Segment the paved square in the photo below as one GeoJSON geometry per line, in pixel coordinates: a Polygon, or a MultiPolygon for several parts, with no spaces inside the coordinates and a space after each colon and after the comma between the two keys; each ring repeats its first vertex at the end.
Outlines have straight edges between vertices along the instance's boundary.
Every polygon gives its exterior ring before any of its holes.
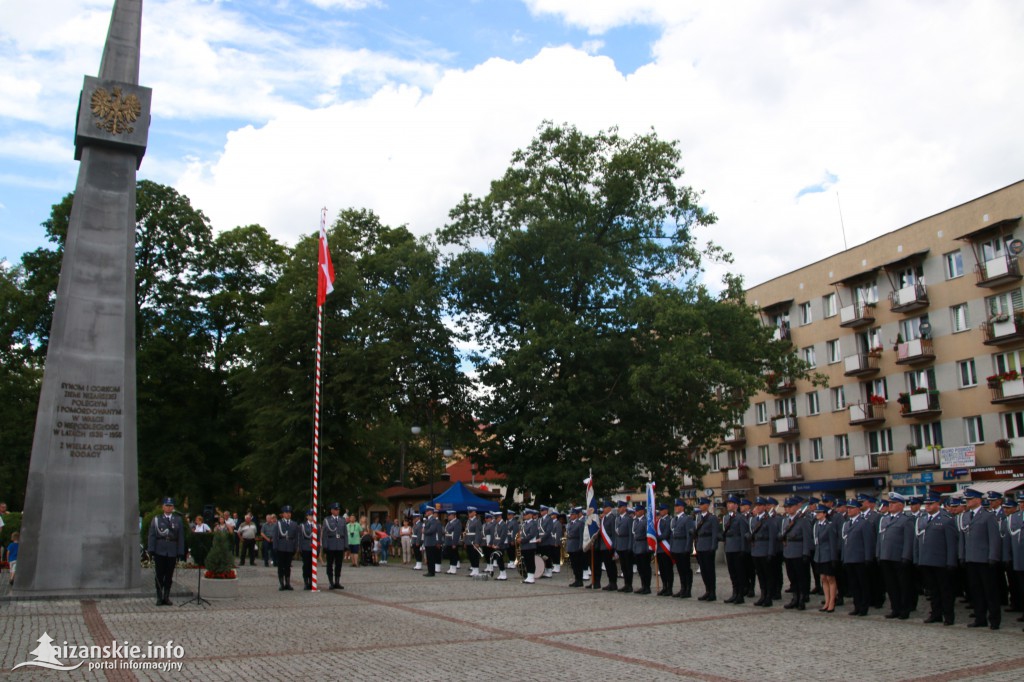
{"type": "MultiPolygon", "coordinates": [[[[817,598],[805,612],[705,602],[569,589],[566,572],[528,587],[514,579],[504,582],[443,575],[428,579],[402,565],[343,569],[344,591],[278,592],[275,568],[241,567],[241,597],[202,608],[192,605],[157,608],[150,600],[0,601],[0,641],[4,642],[0,676],[16,680],[200,680],[234,682],[240,679],[285,680],[303,677],[363,680],[465,680],[489,677],[520,682],[583,679],[645,679],[785,681],[808,679],[912,680],[954,676],[996,681],[1019,677],[1024,668],[1024,636],[1014,614],[1006,614],[1002,631],[966,629],[966,610],[959,606],[957,626],[923,625],[920,610],[908,621],[886,621],[880,612],[865,618],[849,618],[841,607],[833,615],[816,612],[817,598]],[[15,665],[29,660],[44,631],[58,644],[109,644],[111,640],[144,646],[172,641],[184,648],[181,671],[79,669],[65,673],[15,665]]],[[[719,595],[729,594],[723,566],[719,568],[719,595]]],[[[190,573],[178,570],[180,585],[191,587],[190,573]]],[[[299,566],[294,567],[293,582],[301,583],[299,566]]]]}

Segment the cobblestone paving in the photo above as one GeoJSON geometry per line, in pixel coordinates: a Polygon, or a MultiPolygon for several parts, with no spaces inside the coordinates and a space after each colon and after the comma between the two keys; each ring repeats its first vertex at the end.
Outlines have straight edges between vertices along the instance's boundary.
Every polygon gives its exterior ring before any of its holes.
{"type": "MultiPolygon", "coordinates": [[[[954,676],[994,682],[1019,677],[1024,668],[1024,636],[1014,614],[1006,614],[1001,631],[967,629],[965,608],[959,606],[957,626],[923,625],[920,611],[908,621],[885,621],[882,610],[866,618],[849,618],[844,607],[829,615],[817,612],[817,597],[804,612],[726,604],[569,589],[565,572],[531,586],[521,584],[512,570],[508,582],[469,579],[465,574],[427,579],[405,566],[344,568],[345,591],[278,592],[275,568],[241,567],[239,598],[201,606],[156,607],[150,599],[0,601],[0,678],[15,680],[289,680],[301,677],[362,680],[466,680],[494,674],[524,682],[577,679],[790,681],[796,679],[924,680],[954,676]],[[68,673],[13,666],[29,660],[44,631],[58,644],[109,644],[110,639],[134,645],[174,643],[185,650],[180,671],[77,669],[68,673]]],[[[729,595],[724,572],[720,572],[719,595],[729,595]]],[[[293,582],[301,584],[300,567],[293,567],[293,582]]],[[[144,584],[151,584],[151,574],[144,572],[144,584]]]]}

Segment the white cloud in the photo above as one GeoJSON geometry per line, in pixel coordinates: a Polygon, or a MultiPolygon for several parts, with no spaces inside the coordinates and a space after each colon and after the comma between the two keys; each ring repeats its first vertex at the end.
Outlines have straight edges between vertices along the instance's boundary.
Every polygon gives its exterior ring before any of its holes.
{"type": "Polygon", "coordinates": [[[673,0],[631,0],[627,2],[620,0],[523,0],[531,12],[538,15],[556,15],[562,17],[568,24],[584,28],[592,33],[599,34],[617,26],[632,24],[673,25],[683,21],[691,14],[696,3],[673,0]]]}
{"type": "Polygon", "coordinates": [[[306,0],[311,4],[321,8],[331,8],[338,7],[348,10],[357,10],[369,7],[378,7],[383,4],[379,0],[306,0]]]}

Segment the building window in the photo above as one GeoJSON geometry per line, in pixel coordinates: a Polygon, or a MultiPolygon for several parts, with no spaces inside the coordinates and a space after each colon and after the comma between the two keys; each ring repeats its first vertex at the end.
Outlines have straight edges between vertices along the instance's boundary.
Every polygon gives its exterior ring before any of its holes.
{"type": "Polygon", "coordinates": [[[1020,289],[1016,289],[1011,291],[992,296],[986,298],[986,308],[990,318],[995,319],[1002,318],[1002,316],[1009,318],[1013,316],[1014,312],[1024,310],[1024,298],[1020,289]]]}
{"type": "Polygon", "coordinates": [[[870,303],[878,303],[878,289],[877,282],[873,280],[869,282],[865,282],[856,286],[854,290],[854,302],[859,306],[870,303]]]}
{"type": "Polygon", "coordinates": [[[797,416],[797,402],[795,397],[790,397],[788,398],[784,398],[776,399],[774,404],[776,417],[789,416],[797,416]]]}
{"type": "Polygon", "coordinates": [[[835,436],[834,440],[837,459],[844,459],[850,457],[849,440],[848,434],[841,434],[835,436]]]}
{"type": "Polygon", "coordinates": [[[958,278],[964,275],[963,258],[960,249],[952,252],[945,254],[945,263],[946,279],[952,279],[958,278]]]}
{"type": "Polygon", "coordinates": [[[869,400],[873,396],[879,396],[883,399],[888,400],[887,387],[886,378],[878,378],[864,384],[867,386],[867,396],[869,400]]]}
{"type": "Polygon", "coordinates": [[[915,424],[911,426],[911,442],[919,448],[926,447],[934,445],[941,446],[942,442],[941,422],[934,422],[929,424],[915,424]]]}
{"type": "Polygon", "coordinates": [[[952,333],[970,330],[967,303],[962,303],[950,307],[952,322],[952,333]]]}
{"type": "Polygon", "coordinates": [[[893,450],[892,436],[891,429],[883,429],[878,431],[869,432],[868,437],[869,453],[874,454],[891,453],[893,450]]]}
{"type": "Polygon", "coordinates": [[[978,444],[984,442],[984,433],[982,420],[980,416],[963,417],[966,440],[967,444],[978,444]]]}
{"type": "Polygon", "coordinates": [[[835,339],[826,341],[826,346],[828,361],[829,364],[834,364],[842,361],[841,351],[841,347],[839,339],[835,339]]]}
{"type": "Polygon", "coordinates": [[[831,293],[823,296],[823,316],[826,318],[834,317],[837,313],[837,293],[831,293]]]}
{"type": "Polygon", "coordinates": [[[1020,371],[1022,367],[1021,362],[1020,351],[1012,351],[994,355],[995,372],[1000,374],[1013,371],[1020,371]]]}
{"type": "Polygon", "coordinates": [[[922,337],[920,330],[921,325],[929,322],[928,315],[926,314],[917,318],[904,319],[900,323],[900,332],[905,342],[907,342],[918,339],[922,337]]]}
{"type": "Polygon", "coordinates": [[[802,349],[803,359],[807,364],[809,368],[816,368],[816,355],[814,346],[809,346],[802,349]]]}
{"type": "Polygon", "coordinates": [[[770,446],[766,445],[758,446],[758,451],[759,461],[760,467],[767,467],[771,466],[770,446]]]}
{"type": "Polygon", "coordinates": [[[813,321],[810,301],[799,305],[800,321],[801,325],[808,325],[813,321]]]}
{"type": "Polygon", "coordinates": [[[821,438],[810,438],[811,461],[817,462],[824,460],[824,454],[822,440],[821,438]]]}
{"type": "Polygon", "coordinates": [[[799,443],[789,442],[791,443],[780,443],[779,446],[780,463],[786,464],[795,463],[800,463],[801,459],[799,447],[799,443]]]}
{"type": "Polygon", "coordinates": [[[820,408],[818,392],[814,391],[807,394],[807,405],[808,409],[807,411],[808,415],[816,415],[820,413],[820,408]]]}
{"type": "Polygon", "coordinates": [[[846,404],[845,391],[843,386],[838,387],[834,387],[830,389],[831,393],[832,410],[835,411],[846,410],[846,404]]]}
{"type": "Polygon", "coordinates": [[[978,382],[974,358],[970,359],[958,362],[958,371],[960,387],[963,388],[976,386],[978,382]]]}
{"type": "Polygon", "coordinates": [[[768,415],[767,406],[765,402],[760,402],[755,404],[756,418],[756,423],[763,424],[768,422],[768,415]]]}
{"type": "Polygon", "coordinates": [[[1019,438],[1024,437],[1024,411],[1003,413],[1002,416],[1005,438],[1019,438]]]}
{"type": "Polygon", "coordinates": [[[720,453],[710,453],[709,458],[709,471],[720,471],[720,453]]]}

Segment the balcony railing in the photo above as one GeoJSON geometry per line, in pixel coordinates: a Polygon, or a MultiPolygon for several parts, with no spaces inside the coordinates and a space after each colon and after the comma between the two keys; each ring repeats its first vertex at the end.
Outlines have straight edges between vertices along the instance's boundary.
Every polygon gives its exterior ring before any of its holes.
{"type": "Polygon", "coordinates": [[[897,353],[896,364],[915,364],[933,361],[935,357],[933,341],[930,339],[916,339],[903,343],[897,344],[897,353]]]}
{"type": "Polygon", "coordinates": [[[797,417],[792,415],[775,416],[771,421],[771,437],[788,438],[799,436],[799,430],[797,422],[797,417]]]}
{"type": "Polygon", "coordinates": [[[745,428],[742,426],[734,426],[726,432],[722,440],[724,444],[733,447],[739,447],[746,443],[745,428]]]}
{"type": "Polygon", "coordinates": [[[922,469],[935,468],[939,465],[937,453],[935,451],[925,448],[920,448],[912,452],[908,451],[908,469],[922,469]]]}
{"type": "Polygon", "coordinates": [[[997,450],[999,454],[1001,463],[1009,463],[1024,462],[1024,438],[1011,438],[1009,439],[1000,439],[996,444],[997,450]]]}
{"type": "Polygon", "coordinates": [[[856,455],[853,457],[855,474],[871,474],[884,473],[889,471],[889,454],[866,454],[862,455],[856,455]]]}
{"type": "Polygon", "coordinates": [[[874,374],[879,371],[879,357],[873,353],[861,353],[849,356],[844,359],[844,376],[864,376],[874,374]]]}
{"type": "Polygon", "coordinates": [[[789,324],[785,323],[775,327],[772,336],[773,340],[780,341],[791,341],[791,333],[789,324]]]}
{"type": "Polygon", "coordinates": [[[722,488],[723,492],[732,491],[748,490],[752,488],[753,482],[749,475],[747,467],[735,467],[723,471],[722,488]]]}
{"type": "Polygon", "coordinates": [[[1024,319],[1015,315],[1004,314],[992,318],[981,325],[984,335],[984,345],[1001,345],[1018,342],[1024,338],[1024,319]]]}
{"type": "Polygon", "coordinates": [[[906,313],[926,308],[929,304],[926,284],[918,282],[894,291],[890,295],[890,309],[894,312],[906,313]]]}
{"type": "Polygon", "coordinates": [[[871,324],[875,321],[874,308],[874,304],[859,304],[855,303],[844,307],[840,309],[840,327],[859,327],[871,324]]]}
{"type": "Polygon", "coordinates": [[[996,257],[991,260],[977,264],[975,270],[977,279],[976,286],[991,288],[1022,279],[1018,260],[1016,256],[1005,255],[996,257]]]}
{"type": "Polygon", "coordinates": [[[803,480],[803,476],[800,463],[782,463],[775,466],[775,481],[784,481],[803,480]]]}
{"type": "Polygon", "coordinates": [[[902,406],[901,412],[902,416],[916,418],[930,417],[935,415],[941,413],[941,410],[938,392],[927,391],[923,393],[913,393],[907,396],[907,403],[902,406]]]}
{"type": "Polygon", "coordinates": [[[989,384],[991,392],[991,403],[996,404],[1008,403],[1024,401],[1024,378],[1018,378],[1007,380],[997,380],[989,384]]]}
{"type": "Polygon", "coordinates": [[[881,423],[885,422],[885,404],[879,404],[868,402],[860,402],[849,405],[848,409],[850,425],[869,425],[881,423]]]}

